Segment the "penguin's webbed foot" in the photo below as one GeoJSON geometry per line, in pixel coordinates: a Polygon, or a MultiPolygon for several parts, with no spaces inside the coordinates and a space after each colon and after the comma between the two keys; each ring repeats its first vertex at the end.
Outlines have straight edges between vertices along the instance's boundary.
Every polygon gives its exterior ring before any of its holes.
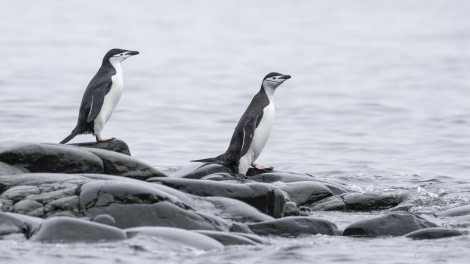
{"type": "Polygon", "coordinates": [[[258,164],[253,162],[251,165],[255,168],[259,170],[273,170],[273,167],[266,165],[258,164]]]}
{"type": "Polygon", "coordinates": [[[96,135],[95,138],[96,136],[96,141],[99,142],[104,142],[109,141],[115,139],[114,137],[108,138],[101,137],[100,135],[96,135]]]}

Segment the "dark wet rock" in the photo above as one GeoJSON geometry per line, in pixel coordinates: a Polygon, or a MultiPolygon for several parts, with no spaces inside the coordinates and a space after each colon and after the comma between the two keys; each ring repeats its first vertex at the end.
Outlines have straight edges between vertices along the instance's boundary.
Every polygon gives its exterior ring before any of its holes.
{"type": "Polygon", "coordinates": [[[176,171],[170,175],[170,177],[175,178],[176,178],[199,179],[207,175],[213,174],[216,173],[230,173],[229,169],[223,166],[216,164],[209,164],[195,163],[188,166],[182,168],[176,171]]]}
{"type": "Polygon", "coordinates": [[[439,216],[452,217],[459,216],[470,215],[470,205],[466,205],[457,207],[449,209],[448,209],[437,214],[439,216]]]}
{"type": "MultiPolygon", "coordinates": [[[[20,174],[30,172],[26,169],[21,167],[16,167],[0,161],[0,175],[7,175],[20,174]]],[[[0,185],[0,192],[2,191],[0,185]]]]}
{"type": "Polygon", "coordinates": [[[30,234],[30,231],[38,226],[42,221],[42,219],[13,213],[8,213],[0,212],[0,236],[6,235],[14,233],[23,233],[28,238],[30,234]]]}
{"type": "Polygon", "coordinates": [[[398,205],[406,198],[406,194],[402,193],[380,194],[372,194],[350,193],[345,194],[332,196],[322,200],[316,203],[312,204],[311,210],[318,211],[322,210],[326,211],[330,210],[353,211],[362,211],[381,210],[390,208],[398,205]]]}
{"type": "Polygon", "coordinates": [[[141,180],[144,180],[151,177],[165,177],[166,175],[157,169],[153,167],[131,157],[127,155],[106,150],[89,148],[85,150],[87,150],[99,157],[102,160],[104,169],[104,174],[108,174],[133,178],[141,180]]]}
{"type": "Polygon", "coordinates": [[[33,234],[31,238],[32,241],[51,242],[96,242],[106,240],[121,240],[127,238],[126,233],[120,229],[106,225],[80,219],[67,217],[52,217],[44,221],[33,234]]]}
{"type": "Polygon", "coordinates": [[[248,234],[254,234],[249,227],[245,224],[241,223],[233,222],[231,226],[230,227],[229,231],[232,232],[248,234]]]}
{"type": "Polygon", "coordinates": [[[196,231],[199,233],[205,235],[214,239],[218,241],[224,245],[224,246],[235,245],[256,245],[260,244],[256,242],[243,236],[232,233],[216,231],[199,230],[201,231],[196,231]]]}
{"type": "Polygon", "coordinates": [[[21,186],[15,186],[11,188],[8,189],[2,193],[0,197],[11,200],[15,202],[21,201],[21,200],[30,195],[36,195],[40,193],[41,192],[37,186],[19,185],[21,186]]]}
{"type": "Polygon", "coordinates": [[[119,139],[113,139],[108,141],[100,142],[92,142],[76,143],[68,144],[68,145],[81,147],[92,148],[101,149],[115,152],[124,154],[130,156],[131,156],[130,150],[126,142],[123,141],[119,139]]]}
{"type": "Polygon", "coordinates": [[[15,204],[13,208],[13,212],[21,214],[24,214],[32,216],[40,217],[44,216],[44,205],[34,200],[25,199],[20,201],[15,204]],[[39,210],[36,209],[41,209],[39,210]]]}
{"type": "Polygon", "coordinates": [[[309,205],[313,203],[333,195],[329,188],[322,184],[317,182],[307,181],[303,181],[299,182],[295,182],[279,184],[277,186],[283,191],[287,193],[290,201],[295,202],[298,206],[309,205]]]}
{"type": "Polygon", "coordinates": [[[45,206],[46,210],[47,211],[48,211],[50,215],[54,215],[57,213],[61,214],[62,212],[67,211],[71,212],[73,214],[78,214],[79,203],[79,199],[77,195],[74,195],[66,197],[60,198],[50,202],[49,204],[45,206]]]}
{"type": "Polygon", "coordinates": [[[29,173],[28,174],[8,175],[0,176],[0,183],[9,189],[0,194],[0,200],[9,202],[12,206],[4,206],[4,202],[2,202],[2,211],[16,212],[28,215],[42,217],[49,216],[58,213],[62,213],[63,210],[77,210],[78,203],[76,202],[77,198],[76,194],[81,184],[91,180],[76,174],[29,173]],[[71,199],[75,196],[75,204],[71,199]]]}
{"type": "Polygon", "coordinates": [[[170,243],[178,245],[182,247],[189,247],[197,249],[204,250],[222,249],[224,248],[223,244],[216,240],[208,236],[192,231],[185,230],[177,228],[163,227],[139,227],[135,228],[130,228],[125,230],[129,239],[138,236],[150,236],[155,237],[164,241],[170,243]]]}
{"type": "Polygon", "coordinates": [[[251,183],[243,184],[219,182],[204,180],[169,178],[152,178],[147,181],[154,182],[159,182],[163,184],[177,189],[181,191],[200,196],[218,196],[231,198],[239,200],[249,204],[262,212],[267,214],[276,218],[282,217],[284,212],[285,198],[282,192],[276,187],[269,184],[257,183],[251,183]]]}
{"type": "Polygon", "coordinates": [[[313,176],[305,174],[299,174],[283,172],[269,172],[271,173],[266,173],[255,175],[257,176],[248,177],[249,179],[254,181],[268,183],[281,182],[285,183],[304,182],[316,182],[322,184],[328,188],[333,195],[342,194],[348,192],[343,187],[337,184],[329,182],[323,181],[317,179],[313,176]]]}
{"type": "Polygon", "coordinates": [[[284,217],[291,216],[300,216],[300,212],[298,208],[296,203],[294,202],[286,202],[285,209],[284,217]]]}
{"type": "Polygon", "coordinates": [[[164,201],[168,201],[179,206],[184,208],[185,206],[179,199],[171,195],[143,182],[136,181],[132,182],[128,181],[124,182],[116,180],[110,180],[106,181],[99,180],[87,183],[81,186],[80,194],[79,198],[80,202],[80,207],[85,210],[89,208],[98,207],[103,207],[114,203],[127,204],[151,204],[164,201]]]}
{"type": "Polygon", "coordinates": [[[461,231],[445,228],[441,228],[435,227],[437,228],[427,228],[419,230],[409,233],[405,235],[406,237],[411,238],[415,240],[430,239],[436,239],[463,235],[461,231]]]}
{"type": "Polygon", "coordinates": [[[214,206],[207,205],[201,201],[195,202],[195,210],[199,212],[207,212],[211,214],[215,215],[221,218],[242,223],[253,223],[266,221],[273,220],[274,218],[261,212],[252,206],[248,204],[238,200],[230,198],[224,197],[203,197],[202,200],[210,203],[214,206]]]}
{"type": "Polygon", "coordinates": [[[116,221],[115,220],[112,216],[105,214],[100,214],[93,217],[92,221],[107,225],[115,226],[116,221]]]}
{"type": "Polygon", "coordinates": [[[420,229],[432,227],[436,227],[437,225],[421,217],[412,214],[400,213],[390,213],[388,214],[373,218],[360,221],[349,225],[343,232],[343,236],[366,236],[370,237],[383,236],[401,236],[420,229]]]}
{"type": "Polygon", "coordinates": [[[248,225],[252,231],[256,234],[264,236],[273,235],[278,236],[291,237],[295,237],[303,235],[313,235],[317,234],[336,235],[338,234],[337,226],[333,223],[327,220],[317,218],[309,217],[298,217],[292,216],[265,222],[253,224],[248,225]]]}
{"type": "Polygon", "coordinates": [[[198,213],[183,209],[169,202],[159,202],[152,204],[110,204],[109,206],[101,207],[93,207],[86,210],[85,215],[89,217],[94,217],[100,214],[107,214],[113,217],[116,221],[116,226],[122,228],[126,228],[144,226],[159,226],[174,227],[186,229],[217,230],[226,231],[230,228],[227,222],[213,216],[198,213]]]}
{"type": "Polygon", "coordinates": [[[44,144],[24,143],[5,148],[0,150],[0,161],[18,168],[23,168],[31,172],[46,172],[69,173],[80,173],[84,172],[93,173],[104,173],[103,162],[97,156],[86,150],[74,147],[55,144],[44,144]]]}

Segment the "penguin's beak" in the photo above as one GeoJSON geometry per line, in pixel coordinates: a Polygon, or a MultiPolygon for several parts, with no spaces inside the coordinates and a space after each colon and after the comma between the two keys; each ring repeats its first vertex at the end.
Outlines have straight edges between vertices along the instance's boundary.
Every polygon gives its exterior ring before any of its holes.
{"type": "Polygon", "coordinates": [[[137,51],[127,51],[126,54],[127,55],[131,56],[139,54],[139,52],[137,51]]]}
{"type": "Polygon", "coordinates": [[[282,79],[286,80],[291,78],[291,76],[289,75],[282,75],[278,77],[278,79],[282,79]]]}

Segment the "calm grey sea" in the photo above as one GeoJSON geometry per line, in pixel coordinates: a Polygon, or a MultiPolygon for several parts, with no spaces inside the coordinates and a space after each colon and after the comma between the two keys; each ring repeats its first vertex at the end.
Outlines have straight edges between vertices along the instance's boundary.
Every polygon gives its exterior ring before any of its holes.
{"type": "MultiPolygon", "coordinates": [[[[268,72],[276,71],[293,76],[276,91],[276,119],[270,139],[259,160],[280,170],[314,174],[320,178],[344,184],[361,192],[378,193],[401,190],[409,192],[411,209],[432,221],[448,227],[469,230],[470,222],[435,218],[433,213],[470,202],[470,0],[329,1],[235,1],[130,1],[124,0],[90,1],[53,1],[0,0],[3,11],[0,15],[0,142],[60,142],[74,127],[82,94],[86,86],[99,67],[104,53],[114,47],[141,51],[139,55],[123,62],[125,91],[102,135],[123,139],[129,144],[133,156],[154,166],[172,170],[189,164],[189,160],[214,156],[225,151],[236,123],[268,72]]],[[[272,245],[255,247],[229,247],[222,251],[202,252],[166,246],[147,237],[121,242],[90,244],[46,244],[32,243],[21,238],[0,240],[1,263],[291,263],[468,263],[470,240],[468,236],[426,241],[413,241],[403,238],[356,239],[341,237],[316,236],[297,239],[272,238],[272,245]]],[[[355,221],[371,217],[371,213],[346,213],[325,212],[314,215],[329,219],[342,228],[355,221]]],[[[75,138],[72,142],[91,141],[94,137],[87,135],[75,138]]]]}

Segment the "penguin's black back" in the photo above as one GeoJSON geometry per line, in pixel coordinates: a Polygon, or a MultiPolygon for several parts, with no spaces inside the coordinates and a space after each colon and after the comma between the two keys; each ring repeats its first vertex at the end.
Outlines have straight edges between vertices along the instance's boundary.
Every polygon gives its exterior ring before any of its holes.
{"type": "Polygon", "coordinates": [[[262,85],[260,91],[255,95],[242,116],[239,121],[235,129],[233,134],[228,148],[226,152],[218,157],[223,158],[226,163],[226,166],[230,168],[236,167],[238,171],[239,159],[246,153],[242,153],[242,149],[244,137],[244,128],[246,123],[253,121],[253,118],[256,118],[256,127],[258,126],[262,118],[264,108],[269,105],[270,101],[262,85]]]}

